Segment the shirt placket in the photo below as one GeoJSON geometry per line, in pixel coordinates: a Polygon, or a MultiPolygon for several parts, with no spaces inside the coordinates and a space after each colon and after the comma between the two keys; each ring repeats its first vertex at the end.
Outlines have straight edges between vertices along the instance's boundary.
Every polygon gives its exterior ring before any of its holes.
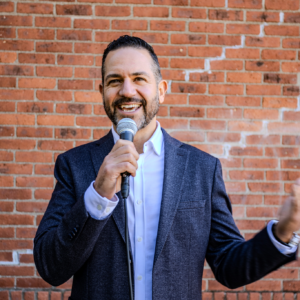
{"type": "Polygon", "coordinates": [[[134,179],[134,197],[135,219],[135,280],[135,299],[141,300],[145,299],[145,243],[144,237],[145,227],[144,211],[145,205],[143,194],[143,180],[143,168],[145,155],[141,153],[138,162],[138,169],[136,173],[136,177],[134,179]]]}

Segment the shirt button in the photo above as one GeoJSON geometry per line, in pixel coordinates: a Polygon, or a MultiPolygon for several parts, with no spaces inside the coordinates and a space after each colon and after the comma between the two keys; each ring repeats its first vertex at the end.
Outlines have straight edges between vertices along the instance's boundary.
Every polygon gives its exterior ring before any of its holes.
{"type": "Polygon", "coordinates": [[[138,205],[141,205],[142,203],[141,199],[140,201],[139,199],[137,202],[138,205]]]}
{"type": "Polygon", "coordinates": [[[110,212],[110,208],[108,206],[106,209],[106,213],[109,213],[110,212]]]}
{"type": "Polygon", "coordinates": [[[140,242],[142,241],[142,237],[138,237],[137,241],[138,239],[138,242],[140,242]]]}
{"type": "Polygon", "coordinates": [[[138,276],[137,278],[140,282],[142,280],[142,276],[138,276]]]}
{"type": "Polygon", "coordinates": [[[98,204],[97,207],[98,210],[102,210],[102,205],[98,204]]]}

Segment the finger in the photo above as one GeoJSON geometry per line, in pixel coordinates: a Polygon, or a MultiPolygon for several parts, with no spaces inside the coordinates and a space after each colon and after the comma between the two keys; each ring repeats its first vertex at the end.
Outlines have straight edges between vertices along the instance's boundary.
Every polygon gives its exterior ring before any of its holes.
{"type": "Polygon", "coordinates": [[[128,144],[122,145],[117,148],[113,151],[111,153],[111,157],[115,158],[124,154],[128,154],[128,153],[132,154],[136,161],[139,159],[139,155],[134,146],[133,143],[132,144],[128,144]]]}
{"type": "Polygon", "coordinates": [[[138,168],[138,164],[137,161],[132,153],[125,153],[111,158],[111,163],[117,165],[124,162],[130,162],[135,168],[136,169],[138,168]]]}

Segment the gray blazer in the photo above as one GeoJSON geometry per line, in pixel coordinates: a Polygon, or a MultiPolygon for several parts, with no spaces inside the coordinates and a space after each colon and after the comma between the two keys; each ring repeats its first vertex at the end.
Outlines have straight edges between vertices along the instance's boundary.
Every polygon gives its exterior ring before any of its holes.
{"type": "MultiPolygon", "coordinates": [[[[171,137],[162,129],[165,143],[165,158],[164,181],[161,209],[153,267],[153,300],[201,300],[201,286],[204,260],[207,260],[217,280],[228,288],[235,288],[257,280],[286,263],[295,259],[295,255],[284,256],[273,246],[265,228],[252,239],[246,242],[240,234],[232,218],[230,201],[226,193],[219,160],[189,145],[184,144],[171,137]]],[[[72,149],[58,156],[55,167],[56,186],[44,216],[39,226],[34,242],[34,259],[39,273],[44,280],[54,286],[61,285],[74,275],[70,300],[129,300],[129,293],[125,241],[124,202],[119,192],[120,203],[106,220],[96,220],[90,217],[85,208],[84,201],[84,193],[90,184],[94,180],[103,161],[114,145],[112,133],[109,134],[97,141],[72,149]]]]}

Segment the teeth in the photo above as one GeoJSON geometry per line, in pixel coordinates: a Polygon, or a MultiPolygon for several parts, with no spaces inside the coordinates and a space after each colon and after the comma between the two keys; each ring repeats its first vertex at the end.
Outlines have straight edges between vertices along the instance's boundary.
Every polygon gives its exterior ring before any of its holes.
{"type": "Polygon", "coordinates": [[[122,105],[120,106],[121,110],[125,111],[126,112],[131,112],[137,110],[140,106],[140,104],[132,104],[128,105],[122,105]]]}

